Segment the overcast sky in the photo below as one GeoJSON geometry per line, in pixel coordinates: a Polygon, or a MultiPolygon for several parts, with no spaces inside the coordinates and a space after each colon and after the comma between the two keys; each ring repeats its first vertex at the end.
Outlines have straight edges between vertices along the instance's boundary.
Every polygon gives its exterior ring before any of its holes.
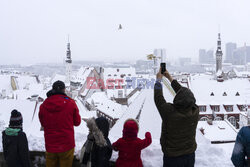
{"type": "Polygon", "coordinates": [[[49,62],[58,63],[62,63],[65,56],[67,39],[67,34],[70,34],[70,38],[73,61],[78,60],[122,61],[134,61],[138,59],[146,59],[146,55],[152,53],[154,48],[165,48],[167,53],[167,59],[173,60],[179,57],[191,57],[198,60],[198,51],[200,48],[211,49],[216,49],[217,34],[220,28],[223,46],[225,50],[225,42],[236,42],[239,46],[243,46],[245,42],[250,45],[250,0],[137,0],[0,0],[0,64],[15,64],[19,63],[24,64],[45,63],[49,62]],[[123,29],[118,31],[118,25],[122,23],[123,29]]]}

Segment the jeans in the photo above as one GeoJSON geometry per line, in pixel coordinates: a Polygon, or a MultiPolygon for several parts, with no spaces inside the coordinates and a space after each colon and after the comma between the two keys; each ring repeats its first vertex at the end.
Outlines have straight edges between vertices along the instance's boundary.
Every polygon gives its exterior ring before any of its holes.
{"type": "Polygon", "coordinates": [[[164,155],[163,160],[163,167],[194,167],[195,159],[195,153],[191,153],[193,154],[189,154],[176,157],[171,157],[164,155]]]}

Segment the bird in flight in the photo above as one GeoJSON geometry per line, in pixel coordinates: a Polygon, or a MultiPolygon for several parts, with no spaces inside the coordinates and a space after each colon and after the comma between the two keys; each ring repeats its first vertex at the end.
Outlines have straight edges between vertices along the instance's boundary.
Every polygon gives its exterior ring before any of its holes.
{"type": "Polygon", "coordinates": [[[122,29],[122,25],[120,23],[119,26],[118,30],[121,30],[122,29]]]}

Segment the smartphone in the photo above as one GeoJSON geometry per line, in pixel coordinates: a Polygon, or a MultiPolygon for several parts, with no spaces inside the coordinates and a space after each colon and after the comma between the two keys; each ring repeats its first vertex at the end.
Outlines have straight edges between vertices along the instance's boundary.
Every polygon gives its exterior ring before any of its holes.
{"type": "Polygon", "coordinates": [[[161,68],[161,74],[165,74],[164,73],[166,70],[166,63],[162,63],[160,64],[161,68]]]}

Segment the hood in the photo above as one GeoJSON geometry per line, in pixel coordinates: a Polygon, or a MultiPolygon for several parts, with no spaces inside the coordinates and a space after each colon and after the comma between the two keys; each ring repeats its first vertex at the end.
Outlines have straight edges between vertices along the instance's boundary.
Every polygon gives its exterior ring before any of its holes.
{"type": "Polygon", "coordinates": [[[5,131],[6,135],[11,136],[18,136],[18,132],[22,130],[21,129],[9,128],[8,127],[5,131]]]}
{"type": "MultiPolygon", "coordinates": [[[[97,124],[95,118],[92,118],[87,120],[87,126],[89,129],[89,136],[93,137],[95,141],[95,142],[98,146],[103,147],[107,145],[107,142],[105,138],[104,134],[106,135],[108,135],[108,132],[106,132],[106,128],[101,128],[99,129],[97,124]],[[101,131],[102,129],[104,132],[104,133],[101,131]]],[[[106,136],[106,137],[107,138],[109,136],[106,136]]],[[[105,120],[107,121],[106,118],[105,120]]],[[[109,131],[109,126],[108,129],[109,131]]]]}
{"type": "Polygon", "coordinates": [[[58,92],[53,91],[55,90],[50,90],[47,94],[48,97],[42,105],[44,108],[50,112],[59,112],[64,109],[65,105],[70,98],[66,96],[66,94],[58,92]]]}
{"type": "Polygon", "coordinates": [[[108,120],[104,117],[100,117],[96,119],[95,120],[96,124],[98,128],[103,134],[105,138],[108,138],[109,132],[109,124],[108,120]]]}
{"type": "Polygon", "coordinates": [[[129,119],[125,121],[123,129],[123,138],[132,139],[137,138],[137,135],[139,130],[139,126],[136,120],[132,119],[129,119]]]}
{"type": "Polygon", "coordinates": [[[66,94],[60,91],[57,91],[53,89],[51,90],[50,90],[46,93],[47,97],[49,97],[53,95],[58,95],[59,94],[67,96],[66,94]]]}
{"type": "Polygon", "coordinates": [[[191,107],[195,105],[196,100],[193,94],[190,89],[183,87],[182,87],[177,93],[175,97],[173,102],[175,107],[178,109],[184,109],[184,110],[191,107]]]}

